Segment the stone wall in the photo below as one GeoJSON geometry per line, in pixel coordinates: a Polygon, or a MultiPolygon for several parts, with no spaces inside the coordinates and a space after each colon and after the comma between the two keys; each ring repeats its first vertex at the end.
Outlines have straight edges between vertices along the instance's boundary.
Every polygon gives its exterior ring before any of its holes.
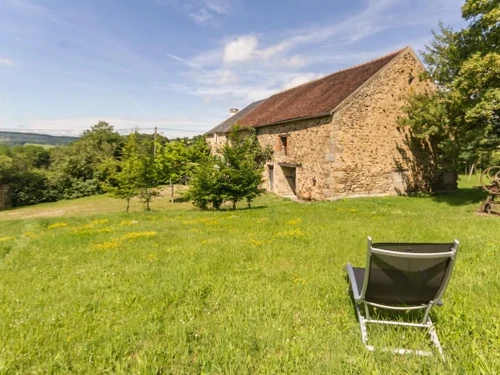
{"type": "Polygon", "coordinates": [[[402,109],[409,94],[433,88],[430,82],[421,82],[418,77],[423,68],[414,55],[409,51],[399,56],[388,66],[366,83],[331,116],[290,122],[258,128],[257,133],[259,141],[263,146],[271,146],[275,152],[272,160],[265,169],[263,187],[281,195],[296,195],[303,198],[320,200],[356,196],[405,194],[413,190],[428,190],[430,178],[436,171],[433,152],[426,142],[414,140],[409,132],[398,125],[398,118],[404,115],[402,109]],[[271,172],[274,178],[271,190],[269,181],[271,172]],[[286,154],[282,138],[286,138],[286,154]]]}
{"type": "Polygon", "coordinates": [[[332,190],[330,175],[331,166],[335,158],[335,151],[333,146],[331,116],[298,121],[257,128],[257,134],[260,144],[265,147],[270,146],[274,151],[273,159],[267,166],[264,175],[264,182],[263,187],[280,195],[296,195],[300,197],[310,197],[314,199],[324,199],[331,196],[332,190]],[[274,173],[274,183],[273,189],[269,189],[270,168],[274,173]],[[281,139],[286,137],[286,153],[281,139]]]}
{"type": "Polygon", "coordinates": [[[227,140],[227,136],[223,133],[214,133],[216,134],[211,134],[206,136],[206,141],[210,148],[211,152],[211,154],[216,154],[220,148],[221,148],[226,144],[227,140]]]}
{"type": "Polygon", "coordinates": [[[434,155],[426,142],[414,140],[408,130],[398,126],[398,118],[404,115],[402,109],[410,93],[432,89],[431,83],[427,81],[421,82],[418,77],[424,69],[411,52],[407,51],[396,59],[355,94],[333,117],[333,137],[334,143],[339,152],[333,165],[332,176],[335,186],[334,196],[383,195],[404,194],[412,190],[428,190],[426,173],[434,174],[435,170],[434,155]]]}

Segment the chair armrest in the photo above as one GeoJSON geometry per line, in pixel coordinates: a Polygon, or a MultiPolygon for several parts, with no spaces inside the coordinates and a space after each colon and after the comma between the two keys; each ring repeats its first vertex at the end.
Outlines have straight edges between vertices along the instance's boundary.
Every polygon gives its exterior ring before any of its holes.
{"type": "Polygon", "coordinates": [[[355,301],[357,301],[360,299],[359,290],[357,286],[356,279],[354,273],[353,268],[351,263],[347,263],[346,267],[345,268],[347,272],[353,294],[355,301]]]}

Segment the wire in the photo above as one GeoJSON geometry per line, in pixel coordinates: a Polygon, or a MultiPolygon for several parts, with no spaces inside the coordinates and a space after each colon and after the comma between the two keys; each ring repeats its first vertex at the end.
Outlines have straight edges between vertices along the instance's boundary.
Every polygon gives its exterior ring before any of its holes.
{"type": "MultiPolygon", "coordinates": [[[[0,131],[6,131],[22,133],[29,132],[51,131],[58,132],[65,132],[84,131],[76,129],[74,130],[64,129],[59,129],[37,128],[24,128],[20,129],[4,128],[0,128],[0,131]]],[[[171,131],[193,132],[198,133],[203,133],[207,131],[202,129],[200,130],[189,129],[171,128],[161,127],[157,127],[158,130],[171,131]]],[[[129,131],[134,129],[133,127],[131,128],[114,128],[115,131],[129,131]]],[[[138,127],[138,130],[154,130],[154,127],[138,127]]]]}

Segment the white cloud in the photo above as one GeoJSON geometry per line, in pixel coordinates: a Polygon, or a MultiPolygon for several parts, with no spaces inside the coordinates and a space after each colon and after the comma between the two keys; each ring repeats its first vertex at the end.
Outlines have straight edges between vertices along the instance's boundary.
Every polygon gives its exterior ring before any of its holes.
{"type": "Polygon", "coordinates": [[[230,8],[230,2],[227,0],[207,0],[204,2],[206,7],[211,10],[220,14],[226,14],[229,12],[230,8]]]}
{"type": "Polygon", "coordinates": [[[306,63],[307,63],[305,58],[299,55],[294,55],[296,56],[292,56],[288,61],[289,66],[296,67],[302,67],[306,65],[306,63]]]}
{"type": "Polygon", "coordinates": [[[228,63],[239,62],[251,59],[256,50],[258,43],[256,36],[252,35],[243,35],[232,41],[227,44],[224,49],[224,54],[223,58],[224,62],[228,63]]]}
{"type": "Polygon", "coordinates": [[[291,89],[292,88],[303,84],[319,78],[323,76],[322,74],[311,73],[307,73],[305,74],[301,74],[296,76],[292,79],[284,84],[282,87],[283,90],[291,89]]]}
{"type": "Polygon", "coordinates": [[[238,81],[238,79],[236,75],[229,70],[224,70],[221,72],[220,83],[224,85],[226,84],[230,84],[237,83],[238,81]]]}
{"type": "Polygon", "coordinates": [[[13,60],[6,58],[0,57],[0,65],[6,65],[13,66],[15,64],[13,60]]]}
{"type": "Polygon", "coordinates": [[[290,46],[289,42],[285,41],[275,45],[271,46],[260,51],[259,52],[259,56],[265,58],[269,58],[288,49],[290,46]]]}
{"type": "Polygon", "coordinates": [[[199,24],[202,24],[212,19],[214,17],[204,8],[203,8],[196,12],[194,12],[189,14],[189,17],[199,24]]]}
{"type": "Polygon", "coordinates": [[[167,54],[167,56],[188,66],[193,69],[199,70],[207,74],[210,74],[207,70],[203,69],[202,65],[198,63],[197,62],[182,58],[178,56],[170,54],[167,54]]]}
{"type": "MultiPolygon", "coordinates": [[[[435,1],[442,3],[443,12],[449,12],[450,3],[455,0],[424,0],[421,7],[413,9],[410,2],[397,0],[367,0],[365,8],[355,14],[340,19],[336,22],[328,22],[271,34],[263,34],[257,28],[245,34],[222,38],[214,47],[187,59],[185,63],[192,70],[181,74],[189,80],[183,93],[201,97],[205,103],[209,102],[214,106],[218,105],[243,106],[252,101],[265,98],[281,90],[288,89],[321,77],[319,70],[329,73],[370,60],[401,48],[409,44],[418,49],[429,36],[433,23],[443,16],[442,11],[437,15],[432,13],[436,8],[426,7],[435,1]],[[392,38],[390,42],[382,40],[376,41],[373,36],[385,30],[400,34],[401,38],[392,38]],[[408,27],[414,35],[406,40],[404,32],[408,27]]],[[[208,10],[208,0],[199,0],[208,10]]]]}
{"type": "Polygon", "coordinates": [[[227,15],[230,12],[231,6],[230,0],[156,0],[156,3],[161,6],[170,6],[179,8],[186,12],[193,21],[200,25],[220,26],[219,16],[227,15]]]}

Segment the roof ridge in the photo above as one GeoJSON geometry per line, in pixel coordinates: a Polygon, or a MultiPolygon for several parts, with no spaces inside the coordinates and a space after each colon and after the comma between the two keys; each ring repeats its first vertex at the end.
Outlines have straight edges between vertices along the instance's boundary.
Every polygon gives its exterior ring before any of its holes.
{"type": "Polygon", "coordinates": [[[353,69],[358,68],[364,65],[370,64],[375,62],[386,58],[391,55],[395,57],[405,50],[411,46],[407,46],[400,49],[386,54],[384,55],[362,63],[339,70],[329,74],[309,81],[282,91],[276,93],[269,97],[270,98],[274,96],[282,94],[295,89],[306,85],[332,76],[336,74],[341,73],[353,69]]]}
{"type": "Polygon", "coordinates": [[[222,130],[222,132],[226,132],[225,127],[231,127],[237,122],[243,118],[269,98],[254,101],[243,108],[233,115],[227,118],[217,125],[203,134],[207,135],[214,134],[220,132],[217,130],[222,130]],[[233,120],[232,122],[231,124],[231,120],[233,120]]]}

